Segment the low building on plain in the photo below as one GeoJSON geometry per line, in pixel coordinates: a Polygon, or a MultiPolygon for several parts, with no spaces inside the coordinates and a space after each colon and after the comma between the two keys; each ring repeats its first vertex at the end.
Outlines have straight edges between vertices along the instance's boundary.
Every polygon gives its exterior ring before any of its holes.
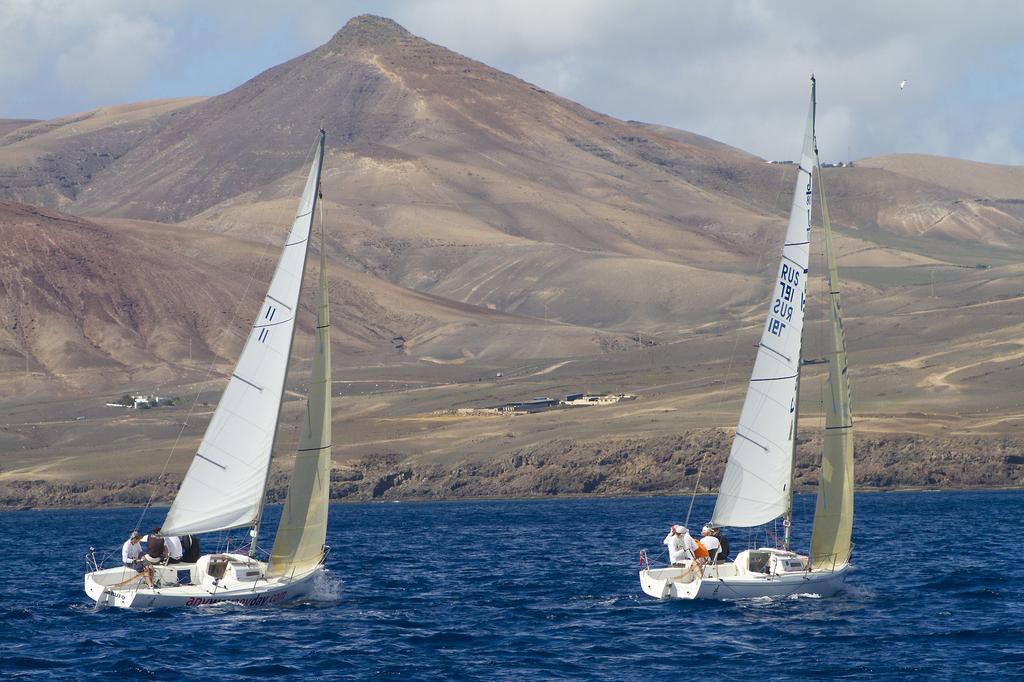
{"type": "Polygon", "coordinates": [[[637,396],[629,394],[575,394],[566,397],[564,404],[574,407],[584,406],[607,405],[629,400],[635,400],[637,396]]]}

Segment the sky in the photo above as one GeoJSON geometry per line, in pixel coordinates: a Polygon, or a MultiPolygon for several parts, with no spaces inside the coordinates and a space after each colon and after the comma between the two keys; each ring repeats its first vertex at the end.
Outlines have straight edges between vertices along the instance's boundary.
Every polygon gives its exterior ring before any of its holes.
{"type": "Polygon", "coordinates": [[[819,0],[815,2],[752,0],[335,0],[218,0],[0,0],[0,118],[51,118],[110,104],[226,92],[272,66],[322,45],[353,16],[368,13],[391,17],[413,33],[614,117],[667,125],[699,133],[770,159],[791,159],[798,154],[811,72],[818,78],[818,139],[823,161],[836,161],[890,153],[929,153],[1003,164],[1024,164],[1024,1],[988,0],[960,3],[925,0],[819,0]]]}

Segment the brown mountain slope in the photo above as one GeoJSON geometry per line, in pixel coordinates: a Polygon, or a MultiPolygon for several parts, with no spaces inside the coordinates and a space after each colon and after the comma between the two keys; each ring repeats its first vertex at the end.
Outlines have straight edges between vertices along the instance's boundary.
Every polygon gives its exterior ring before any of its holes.
{"type": "Polygon", "coordinates": [[[0,119],[0,137],[19,128],[39,122],[38,119],[0,119]]]}
{"type": "Polygon", "coordinates": [[[109,384],[134,377],[154,379],[167,375],[168,363],[211,354],[210,345],[219,334],[221,320],[230,314],[225,302],[239,297],[239,283],[160,249],[148,240],[46,209],[4,202],[0,204],[0,283],[4,325],[0,335],[0,352],[6,375],[19,377],[26,366],[31,373],[41,372],[69,387],[80,388],[91,383],[109,384]]]}
{"type": "Polygon", "coordinates": [[[196,102],[203,98],[185,98],[106,107],[91,111],[17,127],[0,137],[0,185],[3,199],[66,209],[87,187],[96,175],[119,159],[157,129],[180,108],[196,102]]]}
{"type": "MultiPolygon", "coordinates": [[[[123,220],[98,223],[26,205],[0,201],[0,304],[5,325],[0,331],[0,374],[6,387],[28,380],[35,384],[50,382],[50,395],[136,383],[194,380],[213,360],[221,372],[229,370],[250,322],[247,316],[258,306],[278,253],[275,247],[183,227],[123,220]]],[[[564,325],[546,329],[542,345],[537,345],[537,330],[545,321],[459,303],[405,289],[372,276],[337,265],[330,271],[337,342],[342,358],[354,356],[365,362],[411,352],[449,361],[494,357],[509,358],[536,353],[552,355],[562,352],[584,355],[598,353],[620,335],[564,325]]],[[[311,314],[299,319],[306,332],[310,332],[311,314]]]]}
{"type": "Polygon", "coordinates": [[[858,162],[859,166],[885,169],[898,174],[962,192],[974,198],[1000,200],[1024,200],[1024,167],[990,164],[944,157],[909,154],[896,154],[866,158],[858,162]]]}

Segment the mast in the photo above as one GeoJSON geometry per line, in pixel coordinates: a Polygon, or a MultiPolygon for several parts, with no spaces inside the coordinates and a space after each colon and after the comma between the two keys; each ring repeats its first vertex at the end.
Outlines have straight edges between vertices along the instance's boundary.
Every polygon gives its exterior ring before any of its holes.
{"type": "MultiPolygon", "coordinates": [[[[308,226],[306,234],[305,251],[299,273],[300,286],[304,272],[306,256],[308,252],[309,238],[317,204],[317,200],[320,195],[320,183],[325,143],[325,132],[322,127],[319,131],[319,137],[315,165],[315,173],[312,169],[307,181],[307,192],[309,183],[312,182],[314,189],[308,209],[308,226]]],[[[266,491],[269,484],[270,468],[268,461],[260,494],[258,512],[250,532],[251,540],[249,552],[250,557],[256,557],[258,536],[266,501],[266,491]]],[[[283,405],[283,389],[282,396],[278,403],[277,412],[274,421],[273,436],[271,440],[271,444],[275,443],[280,423],[280,416],[283,405]]],[[[287,367],[291,353],[286,360],[285,375],[282,390],[287,381],[287,367]]],[[[292,341],[289,345],[289,350],[293,344],[296,325],[292,325],[292,341]]],[[[300,216],[305,217],[302,212],[303,206],[300,206],[300,216]]]]}
{"type": "MultiPolygon", "coordinates": [[[[796,380],[792,429],[793,429],[792,440],[790,475],[788,490],[787,509],[783,517],[784,533],[784,549],[789,551],[791,543],[795,471],[795,465],[797,449],[798,421],[800,388],[802,361],[802,333],[801,336],[801,352],[798,356],[796,371],[796,380]]],[[[814,158],[817,165],[818,157],[815,128],[816,112],[816,80],[812,73],[811,78],[810,131],[813,148],[814,158]]],[[[808,214],[808,235],[810,230],[811,215],[810,210],[811,186],[809,181],[807,198],[808,214]]]]}
{"type": "Polygon", "coordinates": [[[793,512],[793,490],[795,474],[795,466],[797,443],[799,405],[800,387],[800,366],[798,363],[794,404],[793,427],[793,444],[791,452],[792,463],[788,488],[787,512],[783,515],[784,535],[783,549],[790,550],[793,512]]]}

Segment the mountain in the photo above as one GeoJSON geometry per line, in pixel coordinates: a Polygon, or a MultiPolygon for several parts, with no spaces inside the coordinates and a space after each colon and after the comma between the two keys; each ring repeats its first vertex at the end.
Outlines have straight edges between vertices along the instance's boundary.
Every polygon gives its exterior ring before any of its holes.
{"type": "MultiPolygon", "coordinates": [[[[361,15],[317,49],[281,64],[222,95],[112,106],[47,121],[0,125],[0,268],[5,324],[0,333],[0,378],[9,422],[44,423],[27,402],[62,399],[52,438],[39,430],[0,435],[0,448],[42,452],[56,444],[89,460],[114,431],[84,429],[78,441],[65,424],[103,393],[174,384],[212,401],[233,360],[292,215],[318,125],[328,130],[322,189],[339,377],[336,407],[347,433],[346,457],[368,457],[383,448],[424,457],[511,457],[524,446],[544,449],[557,438],[668,437],[682,428],[734,424],[792,195],[795,170],[688,131],[609,117],[411,34],[389,19],[361,15]],[[532,428],[454,418],[451,409],[577,391],[638,392],[642,398],[611,419],[593,413],[532,428]]],[[[857,414],[862,428],[879,432],[1000,434],[1017,427],[1024,282],[1024,199],[1018,190],[1022,169],[924,156],[886,156],[823,170],[837,234],[857,414]]],[[[169,425],[156,418],[141,432],[124,417],[122,442],[170,447],[169,425]]],[[[807,356],[824,353],[819,290],[812,287],[807,356]]],[[[805,102],[794,102],[793,146],[799,143],[805,102]]],[[[301,393],[302,343],[291,389],[301,393]]],[[[821,390],[807,389],[800,396],[816,406],[821,390]]],[[[820,248],[815,246],[811,274],[821,272],[820,248]]],[[[809,367],[809,386],[822,377],[809,367]]]]}
{"type": "MultiPolygon", "coordinates": [[[[275,245],[292,210],[315,129],[321,121],[330,134],[323,181],[331,258],[378,287],[386,283],[479,313],[498,311],[579,329],[581,333],[669,335],[748,313],[762,298],[760,281],[772,268],[762,254],[773,251],[788,208],[794,169],[692,133],[608,117],[420,38],[388,19],[360,15],[319,48],[258,75],[230,92],[214,97],[144,102],[22,125],[0,138],[0,193],[9,199],[55,208],[119,229],[134,221],[159,222],[184,243],[200,232],[275,245]]],[[[1014,263],[1024,248],[1024,213],[1012,195],[1016,170],[930,157],[884,157],[823,173],[845,246],[842,261],[858,268],[872,305],[880,306],[868,268],[929,267],[949,270],[1014,263]]],[[[451,346],[433,345],[429,355],[446,360],[489,355],[484,338],[464,343],[446,334],[451,346]]],[[[353,352],[423,332],[422,327],[403,323],[386,325],[375,340],[352,344],[353,352]]],[[[546,344],[550,357],[568,356],[583,348],[575,341],[570,349],[546,344]]],[[[601,353],[607,341],[586,345],[585,353],[601,353]]]]}

